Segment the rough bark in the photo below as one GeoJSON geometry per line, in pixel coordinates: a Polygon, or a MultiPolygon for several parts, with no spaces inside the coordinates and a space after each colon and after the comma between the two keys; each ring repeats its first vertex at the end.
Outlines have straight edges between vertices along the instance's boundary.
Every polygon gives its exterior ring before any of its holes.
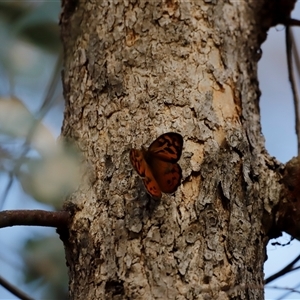
{"type": "Polygon", "coordinates": [[[64,1],[61,21],[65,55],[64,86],[66,106],[62,135],[73,139],[84,154],[86,169],[83,185],[70,198],[66,207],[72,211],[73,219],[68,238],[65,242],[70,278],[70,299],[263,299],[263,267],[268,231],[273,223],[272,213],[280,195],[278,164],[266,154],[260,125],[258,99],[260,94],[257,79],[257,63],[261,55],[260,46],[266,35],[266,30],[275,20],[271,17],[262,19],[269,1],[113,1],[64,1]],[[160,202],[150,199],[129,162],[129,148],[149,145],[158,135],[170,131],[179,132],[184,138],[184,149],[180,164],[183,170],[183,183],[174,195],[164,195],[160,202]]]}

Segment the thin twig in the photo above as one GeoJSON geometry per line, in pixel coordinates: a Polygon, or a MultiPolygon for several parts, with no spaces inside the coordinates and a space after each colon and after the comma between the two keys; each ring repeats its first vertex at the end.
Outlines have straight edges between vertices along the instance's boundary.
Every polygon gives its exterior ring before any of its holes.
{"type": "Polygon", "coordinates": [[[0,208],[1,210],[5,202],[14,179],[14,175],[18,173],[20,168],[24,161],[25,156],[31,148],[29,146],[38,126],[41,121],[51,108],[53,101],[55,90],[59,82],[60,78],[59,74],[62,67],[62,53],[59,53],[51,80],[46,93],[45,98],[40,108],[36,114],[35,119],[26,137],[21,154],[17,160],[16,159],[15,165],[13,169],[10,173],[10,178],[8,183],[3,194],[2,199],[0,199],[0,208]]]}
{"type": "Polygon", "coordinates": [[[295,290],[300,287],[300,284],[297,284],[293,289],[293,290],[289,290],[289,291],[278,298],[276,299],[278,300],[282,300],[287,299],[288,296],[294,292],[294,289],[295,290]]]}
{"type": "Polygon", "coordinates": [[[22,300],[34,300],[34,299],[30,297],[26,294],[10,283],[6,280],[0,276],[0,285],[1,285],[10,292],[14,295],[22,300]]]}
{"type": "Polygon", "coordinates": [[[272,275],[266,279],[265,280],[265,285],[286,274],[295,270],[299,269],[300,267],[294,268],[293,267],[300,259],[300,255],[298,255],[294,260],[279,271],[276,273],[272,275]]]}
{"type": "Polygon", "coordinates": [[[0,212],[0,228],[20,225],[31,226],[43,226],[59,228],[67,228],[69,223],[70,217],[69,213],[66,211],[57,211],[55,212],[39,210],[8,210],[0,212]]]}
{"type": "Polygon", "coordinates": [[[294,288],[285,287],[273,286],[269,286],[266,288],[273,289],[282,290],[286,290],[292,293],[295,293],[300,294],[300,291],[294,288]]]}
{"type": "MultiPolygon", "coordinates": [[[[298,75],[300,75],[300,62],[299,53],[297,45],[293,32],[293,30],[290,30],[290,34],[292,43],[292,51],[296,68],[298,75]]],[[[297,99],[298,105],[297,107],[298,111],[298,121],[299,123],[297,124],[296,125],[298,129],[298,133],[300,130],[300,123],[299,118],[300,120],[299,103],[299,99],[298,94],[296,91],[297,95],[297,99]]],[[[299,146],[299,141],[300,137],[298,135],[298,144],[299,146]]],[[[298,154],[300,154],[299,152],[300,150],[298,145],[298,147],[298,154]]]]}
{"type": "Polygon", "coordinates": [[[288,71],[289,79],[291,86],[293,96],[295,111],[295,126],[297,137],[297,142],[298,156],[300,153],[300,125],[299,104],[299,99],[296,87],[295,79],[292,62],[292,47],[295,46],[294,44],[293,36],[291,30],[289,26],[287,26],[286,29],[286,47],[287,57],[288,71]]]}
{"type": "Polygon", "coordinates": [[[4,191],[2,197],[2,199],[0,199],[0,210],[1,210],[5,202],[5,200],[7,197],[12,185],[14,178],[14,176],[12,172],[10,172],[9,175],[9,179],[8,183],[7,183],[4,191]]]}

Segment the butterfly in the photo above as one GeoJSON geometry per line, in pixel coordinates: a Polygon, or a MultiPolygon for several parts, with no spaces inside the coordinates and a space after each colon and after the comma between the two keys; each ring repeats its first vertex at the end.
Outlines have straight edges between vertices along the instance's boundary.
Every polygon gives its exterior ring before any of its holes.
{"type": "Polygon", "coordinates": [[[181,182],[182,176],[182,172],[181,168],[177,162],[181,156],[183,144],[183,138],[179,133],[169,132],[159,136],[149,147],[147,151],[144,147],[140,150],[135,149],[131,149],[130,154],[130,160],[132,165],[142,179],[148,193],[155,199],[160,199],[162,195],[162,192],[167,193],[172,193],[176,191],[181,182]]]}

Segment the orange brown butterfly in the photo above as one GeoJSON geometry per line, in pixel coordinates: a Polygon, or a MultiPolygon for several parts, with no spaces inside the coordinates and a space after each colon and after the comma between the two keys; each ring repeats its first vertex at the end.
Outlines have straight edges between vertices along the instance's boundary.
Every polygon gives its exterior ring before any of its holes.
{"type": "Polygon", "coordinates": [[[149,146],[148,150],[142,148],[141,150],[131,149],[130,154],[130,160],[132,165],[139,175],[143,180],[147,192],[155,199],[160,199],[162,195],[162,192],[167,193],[172,193],[176,191],[181,182],[182,176],[182,172],[181,168],[177,162],[181,156],[183,144],[183,138],[179,133],[169,132],[160,136],[149,146]]]}

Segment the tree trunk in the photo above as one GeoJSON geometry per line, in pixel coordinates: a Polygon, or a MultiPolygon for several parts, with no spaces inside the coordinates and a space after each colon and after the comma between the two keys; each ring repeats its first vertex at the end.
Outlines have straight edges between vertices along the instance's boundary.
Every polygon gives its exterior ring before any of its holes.
{"type": "Polygon", "coordinates": [[[275,20],[266,13],[268,1],[178,1],[174,0],[156,1],[64,1],[61,22],[65,53],[64,88],[66,104],[62,135],[75,140],[84,157],[86,169],[82,185],[69,199],[67,207],[72,207],[73,218],[68,239],[65,243],[70,279],[70,299],[263,299],[263,267],[268,236],[266,231],[272,219],[271,212],[279,198],[280,188],[276,163],[266,154],[261,130],[258,102],[260,93],[257,78],[257,62],[260,57],[260,46],[266,35],[266,30],[275,20]],[[164,194],[160,200],[154,200],[147,194],[142,182],[129,162],[130,148],[146,147],[161,134],[170,131],[180,133],[184,140],[183,152],[179,163],[183,171],[182,183],[174,194],[164,194]]]}

